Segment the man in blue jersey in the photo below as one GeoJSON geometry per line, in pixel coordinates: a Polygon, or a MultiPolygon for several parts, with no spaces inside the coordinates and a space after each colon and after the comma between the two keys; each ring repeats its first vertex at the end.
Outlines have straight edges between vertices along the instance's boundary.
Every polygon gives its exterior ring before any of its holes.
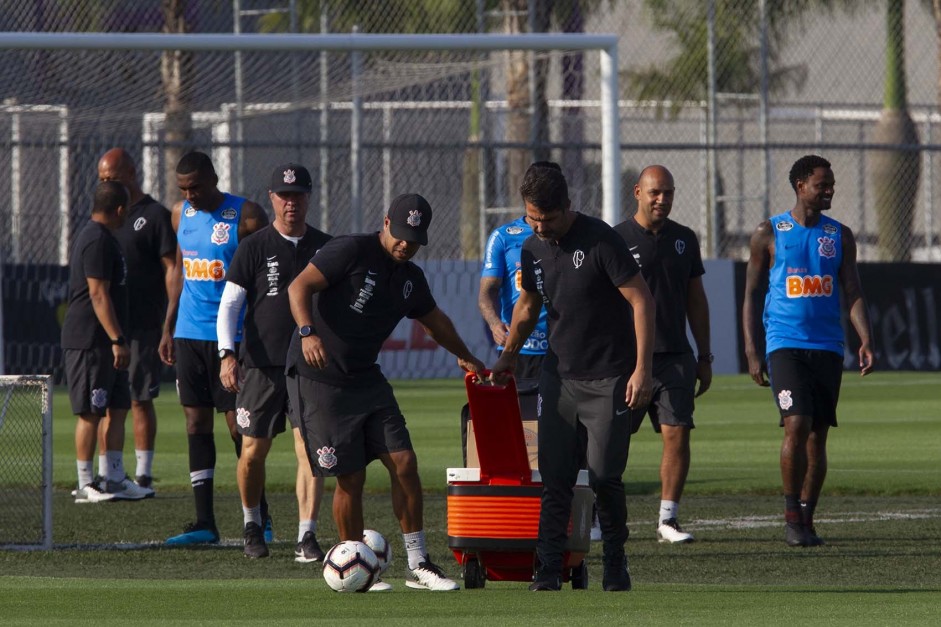
{"type": "MultiPolygon", "coordinates": [[[[533,232],[524,216],[495,229],[489,236],[481,276],[478,301],[479,310],[489,328],[498,351],[502,351],[510,326],[513,308],[519,297],[521,284],[520,253],[523,243],[533,232]]],[[[548,332],[545,308],[542,308],[536,326],[521,348],[516,367],[515,375],[517,379],[538,379],[548,346],[548,332]]]]}
{"type": "MultiPolygon", "coordinates": [[[[217,316],[230,262],[240,241],[269,223],[263,208],[255,203],[218,190],[218,178],[209,157],[202,152],[190,152],[183,156],[176,167],[177,183],[184,199],[174,205],[170,218],[177,237],[175,284],[170,294],[164,331],[159,350],[163,362],[177,365],[177,386],[187,425],[190,475],[196,507],[196,521],[187,525],[183,533],[169,538],[166,544],[183,545],[219,542],[219,534],[215,524],[213,505],[213,480],[216,455],[213,433],[213,409],[223,412],[238,455],[241,443],[235,420],[236,392],[224,389],[219,379],[221,360],[226,356],[225,351],[219,351],[216,332],[217,316]]],[[[236,342],[241,340],[241,321],[239,321],[236,342]]]]}
{"type": "Polygon", "coordinates": [[[818,546],[825,543],[816,533],[813,516],[827,471],[826,446],[829,428],[837,426],[836,409],[841,383],[845,336],[841,325],[840,302],[841,290],[853,326],[860,339],[858,357],[861,376],[869,375],[874,365],[870,323],[858,273],[855,240],[850,228],[822,214],[831,208],[835,182],[830,162],[811,154],[795,161],[788,178],[796,194],[795,208],[761,223],[751,239],[743,308],[743,333],[750,376],[760,386],[771,386],[785,432],[780,457],[785,505],[785,542],[790,546],[818,546]],[[765,361],[760,357],[757,315],[758,288],[767,281],[768,287],[764,303],[765,361]]]}

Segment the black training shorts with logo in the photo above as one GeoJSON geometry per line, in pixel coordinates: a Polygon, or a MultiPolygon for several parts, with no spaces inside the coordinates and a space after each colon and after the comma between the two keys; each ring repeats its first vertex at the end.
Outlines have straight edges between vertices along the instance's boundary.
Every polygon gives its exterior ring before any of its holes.
{"type": "Polygon", "coordinates": [[[655,353],[653,359],[653,384],[651,401],[646,410],[633,411],[632,433],[637,433],[647,415],[649,414],[652,427],[657,433],[661,433],[661,425],[679,426],[691,429],[695,427],[693,419],[697,362],[692,353],[655,353]]]}
{"type": "Polygon", "coordinates": [[[285,431],[285,417],[290,411],[283,365],[270,367],[256,368],[249,367],[242,370],[243,380],[241,381],[236,403],[236,419],[237,429],[240,434],[258,438],[272,438],[285,431]]]}
{"type": "Polygon", "coordinates": [[[65,371],[72,411],[76,415],[84,415],[95,414],[102,417],[109,409],[127,410],[131,407],[127,370],[115,370],[113,350],[110,345],[83,349],[64,349],[65,371]]]}
{"type": "Polygon", "coordinates": [[[326,477],[351,474],[362,470],[381,454],[413,449],[405,421],[394,397],[391,386],[384,380],[368,387],[338,387],[293,374],[288,377],[288,391],[291,404],[300,420],[300,428],[314,475],[326,477]]]}
{"type": "Polygon", "coordinates": [[[812,416],[814,426],[822,425],[837,426],[836,411],[842,379],[842,356],[834,352],[825,350],[797,349],[784,348],[774,351],[768,357],[768,372],[775,402],[778,407],[781,417],[780,425],[783,426],[785,417],[793,415],[812,416]]]}
{"type": "Polygon", "coordinates": [[[213,341],[178,338],[174,340],[176,357],[177,387],[180,401],[183,406],[202,407],[215,407],[218,412],[234,411],[236,406],[236,394],[223,389],[219,376],[221,364],[218,354],[217,342],[213,341]]]}
{"type": "Polygon", "coordinates": [[[131,397],[133,401],[149,401],[159,396],[161,381],[162,364],[158,350],[162,332],[160,328],[152,328],[131,333],[128,339],[130,352],[130,362],[128,370],[131,388],[131,397]]]}

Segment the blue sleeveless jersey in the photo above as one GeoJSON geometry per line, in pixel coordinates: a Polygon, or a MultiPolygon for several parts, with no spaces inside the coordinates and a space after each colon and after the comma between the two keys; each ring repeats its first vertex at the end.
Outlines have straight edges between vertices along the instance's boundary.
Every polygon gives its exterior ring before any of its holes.
{"type": "MultiPolygon", "coordinates": [[[[501,306],[500,316],[503,322],[509,326],[512,316],[513,308],[519,297],[521,286],[520,253],[523,243],[534,232],[523,217],[501,226],[491,233],[486,247],[485,260],[481,274],[482,277],[494,277],[502,280],[500,296],[501,306]]],[[[548,348],[547,310],[543,306],[536,326],[525,342],[520,352],[524,354],[537,355],[545,354],[548,348]]]]}
{"type": "MultiPolygon", "coordinates": [[[[184,282],[179,307],[174,337],[188,339],[217,341],[216,328],[217,316],[228,268],[238,244],[238,229],[242,205],[246,199],[225,193],[223,203],[212,213],[195,209],[186,200],[183,205],[177,235],[182,257],[184,282]]],[[[238,323],[236,341],[241,341],[243,310],[238,323]]]]}
{"type": "Polygon", "coordinates": [[[797,223],[789,212],[770,218],[775,239],[773,264],[769,274],[769,285],[766,297],[763,317],[766,335],[767,354],[782,348],[793,348],[827,350],[844,355],[844,334],[842,330],[838,276],[842,260],[842,227],[840,223],[823,215],[815,226],[808,228],[797,223]]]}

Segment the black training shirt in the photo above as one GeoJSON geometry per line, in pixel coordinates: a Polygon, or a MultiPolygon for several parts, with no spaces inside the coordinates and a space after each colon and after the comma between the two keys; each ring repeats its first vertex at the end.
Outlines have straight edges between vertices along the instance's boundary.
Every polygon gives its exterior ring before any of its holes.
{"type": "Polygon", "coordinates": [[[698,239],[692,230],[671,220],[667,219],[657,234],[644,229],[633,217],[615,226],[615,230],[623,237],[638,264],[656,303],[656,329],[654,345],[654,353],[684,353],[692,351],[686,332],[689,281],[705,273],[698,239]]]}
{"type": "Polygon", "coordinates": [[[323,342],[328,358],[327,367],[322,370],[312,368],[305,361],[300,349],[300,337],[295,333],[292,338],[287,366],[296,368],[302,376],[337,386],[369,386],[384,379],[376,361],[382,346],[402,318],[421,318],[435,309],[436,304],[422,270],[412,262],[399,263],[394,261],[381,246],[378,233],[340,236],[329,241],[310,261],[325,277],[330,286],[313,297],[314,331],[323,342]]]}
{"type": "Polygon", "coordinates": [[[618,288],[638,273],[639,269],[622,238],[608,225],[599,219],[577,213],[569,230],[557,244],[531,236],[524,242],[521,257],[523,290],[539,292],[546,307],[549,329],[549,363],[558,362],[558,373],[562,378],[586,380],[612,377],[632,372],[636,364],[636,345],[630,306],[618,288]]]}
{"type": "Polygon", "coordinates": [[[170,211],[150,196],[146,195],[131,207],[124,225],[114,233],[122,248],[127,265],[129,290],[128,295],[128,320],[130,327],[126,332],[159,328],[163,325],[167,304],[165,273],[161,257],[175,254],[177,243],[176,235],[172,227],[170,211]]]}
{"type": "Polygon", "coordinates": [[[230,263],[226,280],[246,289],[246,308],[240,357],[244,365],[252,367],[284,366],[289,345],[295,325],[290,309],[288,288],[293,280],[304,268],[311,257],[329,240],[330,236],[310,226],[297,245],[287,239],[271,224],[241,240],[230,263]]]}
{"type": "Polygon", "coordinates": [[[126,284],[127,272],[124,258],[118,241],[104,225],[90,220],[79,233],[70,254],[69,267],[69,294],[68,307],[61,331],[61,345],[63,349],[88,349],[111,345],[111,340],[98,320],[91,302],[87,278],[110,281],[109,293],[122,333],[127,331],[127,289],[126,284]]]}

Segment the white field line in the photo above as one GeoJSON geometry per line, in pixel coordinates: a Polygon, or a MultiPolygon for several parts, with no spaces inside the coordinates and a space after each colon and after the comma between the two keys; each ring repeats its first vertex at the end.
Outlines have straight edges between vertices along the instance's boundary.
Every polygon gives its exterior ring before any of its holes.
{"type": "MultiPolygon", "coordinates": [[[[850,512],[828,514],[827,518],[815,518],[815,523],[881,522],[879,521],[941,519],[941,508],[927,508],[904,511],[850,512]]],[[[705,528],[751,529],[781,526],[783,519],[783,515],[763,515],[724,519],[693,519],[683,526],[690,529],[705,528]]]]}

